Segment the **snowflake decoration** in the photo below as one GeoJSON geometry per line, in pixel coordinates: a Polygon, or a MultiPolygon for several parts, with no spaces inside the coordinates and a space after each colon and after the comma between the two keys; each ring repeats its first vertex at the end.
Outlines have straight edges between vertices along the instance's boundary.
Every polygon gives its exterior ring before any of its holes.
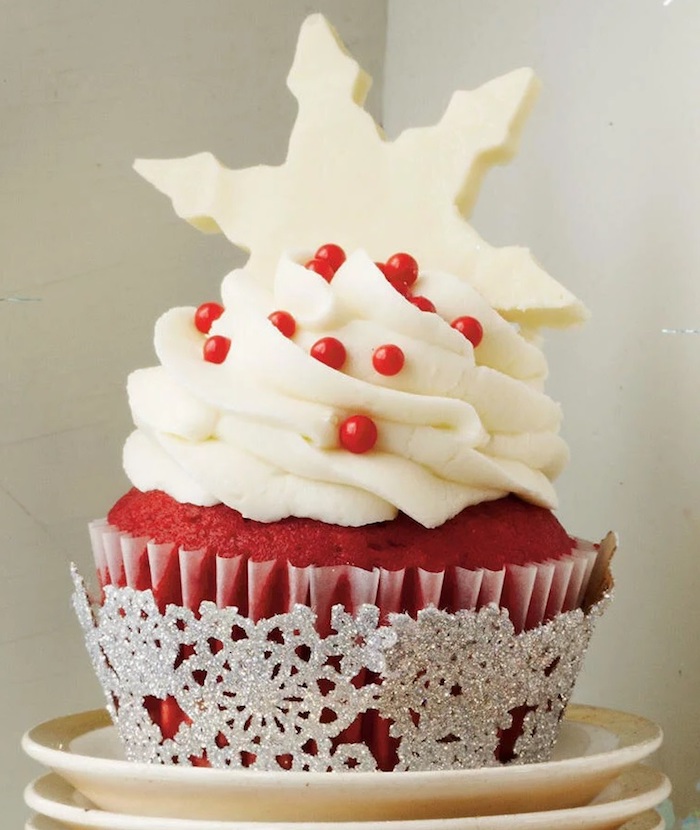
{"type": "Polygon", "coordinates": [[[508,161],[516,150],[520,129],[536,97],[538,82],[530,69],[520,69],[473,90],[455,92],[438,125],[407,130],[390,142],[363,106],[371,80],[345,50],[333,28],[317,13],[304,22],[287,85],[298,100],[298,115],[290,137],[287,159],[282,165],[229,170],[208,152],[173,160],[138,160],[135,170],[171,199],[176,213],[203,231],[224,233],[231,242],[251,254],[246,267],[259,279],[270,283],[280,256],[286,250],[313,250],[331,239],[348,251],[363,248],[373,260],[383,261],[395,251],[410,250],[425,269],[450,272],[470,282],[502,316],[533,330],[543,325],[564,326],[584,320],[587,311],[575,297],[542,270],[527,250],[519,247],[491,248],[466,221],[476,200],[483,175],[491,165],[508,161]]]}

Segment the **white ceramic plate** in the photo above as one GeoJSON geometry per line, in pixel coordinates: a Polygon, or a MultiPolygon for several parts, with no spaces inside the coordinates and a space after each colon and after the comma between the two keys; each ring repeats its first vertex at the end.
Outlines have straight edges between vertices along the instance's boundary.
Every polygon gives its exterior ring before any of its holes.
{"type": "MultiPolygon", "coordinates": [[[[626,823],[618,830],[665,830],[665,823],[656,811],[649,811],[626,823]]],[[[66,830],[66,825],[62,824],[43,816],[35,816],[25,824],[25,830],[66,830]]]]}
{"type": "Polygon", "coordinates": [[[571,704],[568,710],[555,751],[555,761],[539,764],[441,772],[368,773],[311,773],[239,771],[153,765],[126,762],[115,730],[103,709],[53,720],[31,729],[23,738],[23,748],[33,758],[58,773],[99,808],[116,813],[209,820],[274,820],[317,821],[411,819],[501,814],[571,808],[586,804],[621,772],[650,754],[662,743],[661,729],[646,719],[616,711],[571,704]]]}
{"type": "MultiPolygon", "coordinates": [[[[665,824],[662,818],[654,811],[648,811],[631,821],[624,824],[619,830],[664,830],[665,824]]],[[[66,826],[44,816],[35,816],[25,824],[25,830],[66,830],[66,826]]]]}
{"type": "Polygon", "coordinates": [[[301,826],[306,830],[365,830],[370,826],[376,830],[617,830],[627,821],[658,805],[671,792],[667,777],[650,767],[639,764],[626,771],[603,791],[593,803],[584,807],[546,812],[531,812],[498,816],[362,822],[307,822],[299,823],[280,821],[246,822],[232,821],[203,821],[190,819],[147,817],[112,813],[96,809],[67,782],[55,774],[46,775],[29,785],[24,793],[27,805],[40,814],[57,820],[76,830],[292,830],[301,826]]]}

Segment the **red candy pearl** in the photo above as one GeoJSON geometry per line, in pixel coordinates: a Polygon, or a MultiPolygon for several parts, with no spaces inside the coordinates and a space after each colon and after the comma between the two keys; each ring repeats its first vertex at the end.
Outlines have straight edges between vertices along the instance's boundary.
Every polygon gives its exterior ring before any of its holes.
{"type": "Polygon", "coordinates": [[[327,260],[314,258],[308,261],[305,266],[309,270],[311,270],[317,273],[324,278],[327,282],[331,282],[335,273],[335,270],[327,260]]]}
{"type": "Polygon", "coordinates": [[[387,276],[387,280],[398,293],[405,297],[409,295],[410,291],[410,287],[401,277],[393,276],[387,276]]]}
{"type": "Polygon", "coordinates": [[[346,258],[345,251],[339,245],[332,243],[328,243],[318,248],[314,255],[314,259],[327,262],[331,267],[334,273],[345,262],[346,258]]]}
{"type": "Polygon", "coordinates": [[[393,255],[386,261],[385,268],[385,273],[387,277],[397,277],[409,287],[415,283],[418,277],[419,271],[418,264],[414,258],[409,254],[401,252],[393,255]]]}
{"type": "Polygon", "coordinates": [[[386,277],[387,275],[385,263],[379,262],[378,261],[374,263],[376,267],[380,270],[382,274],[386,277]]]}
{"type": "Polygon", "coordinates": [[[206,340],[203,347],[203,356],[206,361],[218,364],[223,363],[227,356],[230,348],[231,342],[229,338],[218,335],[214,335],[206,340]]]}
{"type": "Polygon", "coordinates": [[[422,311],[429,312],[435,312],[435,307],[433,303],[427,298],[421,295],[416,295],[408,298],[411,303],[417,307],[422,311]]]}
{"type": "Polygon", "coordinates": [[[194,322],[195,326],[201,333],[206,334],[210,331],[213,322],[219,318],[223,314],[224,310],[223,306],[215,302],[207,302],[200,305],[195,312],[194,317],[194,322]]]}
{"type": "Polygon", "coordinates": [[[286,337],[291,338],[294,334],[296,330],[296,322],[293,316],[289,312],[279,310],[270,314],[268,318],[277,329],[286,337]]]}
{"type": "Polygon", "coordinates": [[[333,369],[340,370],[345,362],[347,357],[347,353],[345,347],[338,339],[331,337],[324,337],[314,343],[310,350],[311,356],[333,369]]]}
{"type": "Polygon", "coordinates": [[[339,427],[339,440],[341,445],[350,452],[357,454],[361,454],[370,451],[376,444],[378,433],[376,425],[372,419],[363,415],[354,415],[344,420],[339,427]]]}
{"type": "Polygon", "coordinates": [[[380,374],[387,376],[392,376],[398,374],[404,366],[405,360],[404,354],[400,347],[393,344],[388,344],[380,346],[373,351],[372,362],[375,370],[380,374]]]}
{"type": "Polygon", "coordinates": [[[462,316],[454,320],[450,325],[458,331],[471,342],[475,349],[480,344],[483,338],[483,328],[481,324],[476,318],[469,316],[462,316]]]}

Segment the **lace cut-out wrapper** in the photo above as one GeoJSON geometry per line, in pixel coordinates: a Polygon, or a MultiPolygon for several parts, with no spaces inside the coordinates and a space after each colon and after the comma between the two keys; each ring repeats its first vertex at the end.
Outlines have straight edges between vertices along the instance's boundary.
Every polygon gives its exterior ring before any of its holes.
{"type": "Polygon", "coordinates": [[[203,601],[197,615],[185,607],[170,605],[161,613],[151,592],[106,586],[102,605],[92,604],[82,579],[74,569],[74,606],[85,635],[87,648],[129,760],[267,770],[339,771],[384,769],[431,770],[496,766],[503,734],[515,727],[513,712],[522,720],[510,757],[515,764],[548,760],[596,621],[610,601],[608,590],[587,610],[571,610],[532,630],[516,633],[506,611],[491,605],[475,611],[447,612],[428,607],[413,618],[406,614],[392,614],[388,625],[381,625],[379,608],[363,604],[353,616],[337,605],[332,610],[332,632],[325,637],[316,632],[314,611],[304,605],[256,622],[231,609],[203,601]],[[369,722],[388,724],[389,746],[378,746],[368,735],[369,722]],[[152,718],[154,703],[168,708],[168,728],[161,731],[162,720],[152,718]],[[387,768],[386,754],[395,758],[387,768]]]}

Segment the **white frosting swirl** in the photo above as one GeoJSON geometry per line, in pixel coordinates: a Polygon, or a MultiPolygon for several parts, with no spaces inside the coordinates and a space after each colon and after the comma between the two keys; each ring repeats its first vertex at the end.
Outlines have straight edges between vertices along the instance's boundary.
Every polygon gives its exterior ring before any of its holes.
{"type": "Polygon", "coordinates": [[[469,505],[514,492],[532,502],[553,508],[557,500],[551,482],[569,457],[559,433],[560,407],[541,391],[547,367],[541,351],[495,312],[470,285],[445,273],[423,273],[413,291],[431,298],[438,313],[422,312],[394,290],[364,252],[358,250],[341,266],[331,283],[285,256],[279,263],[272,292],[241,270],[228,274],[221,289],[225,311],[209,332],[231,338],[231,348],[223,364],[206,363],[201,355],[205,336],[194,328],[194,308],[173,308],[157,321],[154,344],[161,366],[133,372],[127,386],[136,428],[124,447],[125,472],[140,490],[162,489],[179,501],[202,505],[225,503],[252,519],[269,522],[291,515],[344,525],[359,525],[391,519],[400,509],[428,528],[439,525],[469,505]],[[346,417],[359,413],[371,416],[378,428],[378,442],[372,451],[354,455],[338,445],[338,427],[346,417]],[[309,355],[310,346],[325,335],[335,337],[345,345],[348,357],[341,371],[330,368],[309,355]],[[372,353],[380,344],[396,343],[405,353],[405,366],[396,376],[380,376],[372,366],[372,353]],[[478,318],[485,335],[477,349],[449,323],[463,314],[478,318]],[[290,312],[297,322],[296,334],[289,340],[268,321],[267,314],[280,309],[290,312]]]}

